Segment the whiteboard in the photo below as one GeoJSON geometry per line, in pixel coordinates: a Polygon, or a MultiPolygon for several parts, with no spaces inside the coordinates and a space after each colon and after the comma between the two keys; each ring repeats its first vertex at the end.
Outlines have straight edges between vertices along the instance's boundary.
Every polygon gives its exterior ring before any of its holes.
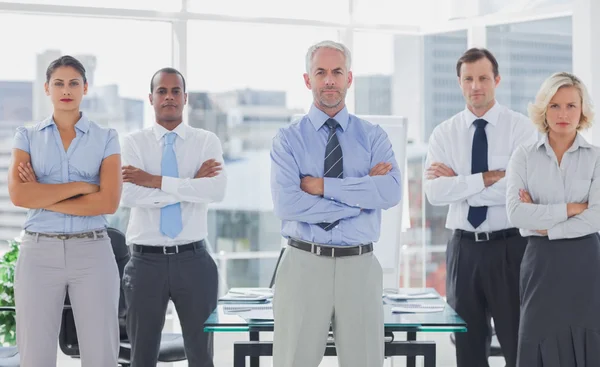
{"type": "Polygon", "coordinates": [[[400,204],[387,210],[382,210],[382,216],[380,237],[374,246],[374,253],[381,265],[383,270],[383,284],[384,288],[399,288],[399,275],[400,251],[402,244],[402,238],[403,234],[410,225],[408,196],[407,163],[406,157],[407,145],[408,122],[407,118],[399,116],[391,116],[359,115],[358,117],[373,124],[380,125],[386,132],[393,148],[396,160],[400,168],[402,181],[402,188],[403,192],[400,204]]]}

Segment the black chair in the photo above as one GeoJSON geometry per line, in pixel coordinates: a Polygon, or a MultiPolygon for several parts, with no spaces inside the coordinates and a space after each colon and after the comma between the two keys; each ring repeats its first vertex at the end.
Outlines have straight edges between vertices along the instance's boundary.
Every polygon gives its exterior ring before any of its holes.
{"type": "MultiPolygon", "coordinates": [[[[74,358],[79,358],[80,356],[75,324],[72,311],[69,307],[63,311],[61,328],[59,338],[59,344],[61,351],[65,354],[74,358]]],[[[158,362],[173,362],[186,360],[182,334],[162,333],[158,362]]],[[[119,365],[123,367],[130,367],[131,359],[131,348],[126,331],[125,322],[127,309],[125,303],[124,293],[121,287],[119,303],[119,316],[120,334],[121,340],[119,352],[119,365]]],[[[117,229],[112,228],[108,228],[108,234],[110,238],[118,267],[120,279],[122,279],[125,266],[129,260],[130,256],[129,248],[126,244],[125,235],[117,229]]],[[[67,294],[65,301],[65,305],[71,305],[67,294]]],[[[5,367],[1,363],[0,367],[5,367]]]]}
{"type": "MultiPolygon", "coordinates": [[[[0,349],[0,367],[19,367],[20,365],[19,355],[17,346],[9,346],[5,347],[3,345],[0,349]]],[[[0,306],[0,312],[15,312],[15,308],[7,306],[0,306]]]]}

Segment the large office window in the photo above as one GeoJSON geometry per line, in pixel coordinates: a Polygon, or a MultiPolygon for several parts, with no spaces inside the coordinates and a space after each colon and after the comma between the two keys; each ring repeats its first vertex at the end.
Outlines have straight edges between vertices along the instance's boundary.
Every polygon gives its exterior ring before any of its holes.
{"type": "Polygon", "coordinates": [[[82,110],[94,121],[102,125],[113,127],[122,135],[142,127],[151,115],[148,98],[150,80],[153,73],[160,68],[171,64],[171,27],[169,23],[125,20],[111,20],[73,17],[0,14],[0,33],[6,35],[14,34],[16,29],[35,29],[40,31],[30,32],[20,32],[18,37],[3,37],[3,55],[0,60],[0,172],[6,172],[0,178],[0,240],[11,239],[18,235],[24,220],[24,210],[13,206],[8,197],[6,178],[13,138],[16,127],[37,122],[52,114],[52,105],[44,90],[46,70],[51,61],[66,54],[76,57],[84,64],[89,84],[89,91],[82,104],[82,110]]]}
{"type": "Polygon", "coordinates": [[[487,27],[487,46],[495,55],[498,60],[500,72],[502,79],[497,95],[499,101],[515,110],[527,114],[527,104],[533,100],[543,80],[555,72],[562,71],[572,71],[572,17],[562,17],[558,18],[501,25],[487,27]]]}

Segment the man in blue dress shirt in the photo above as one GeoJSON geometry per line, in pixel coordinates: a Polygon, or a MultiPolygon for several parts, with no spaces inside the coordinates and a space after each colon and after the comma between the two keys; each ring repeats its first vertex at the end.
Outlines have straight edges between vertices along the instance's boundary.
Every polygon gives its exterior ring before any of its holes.
{"type": "Polygon", "coordinates": [[[333,328],[340,367],[382,367],[384,356],[384,329],[382,301],[382,268],[373,253],[373,243],[379,239],[381,211],[397,205],[401,197],[400,173],[390,141],[382,128],[349,114],[345,106],[346,93],[352,82],[351,55],[344,45],[330,41],[323,41],[309,48],[306,57],[305,85],[313,92],[314,104],[302,119],[279,131],[273,142],[271,186],[275,212],[282,221],[282,235],[288,239],[288,246],[282,258],[276,275],[274,303],[275,328],[274,335],[274,367],[317,367],[323,357],[330,324],[333,328]]]}

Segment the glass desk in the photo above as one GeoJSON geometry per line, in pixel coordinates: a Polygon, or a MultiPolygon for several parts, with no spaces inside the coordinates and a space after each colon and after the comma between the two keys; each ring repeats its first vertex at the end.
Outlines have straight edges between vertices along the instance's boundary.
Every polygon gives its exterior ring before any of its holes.
{"type": "MultiPolygon", "coordinates": [[[[434,367],[436,358],[435,343],[428,341],[416,341],[417,333],[430,332],[467,332],[467,326],[465,322],[439,295],[434,289],[416,289],[401,289],[400,292],[431,292],[436,294],[438,298],[430,299],[417,299],[405,301],[391,301],[385,297],[383,297],[385,331],[386,335],[385,356],[407,356],[407,367],[414,367],[416,363],[416,356],[423,356],[425,360],[424,367],[434,367]],[[444,307],[443,311],[427,313],[392,313],[392,307],[406,303],[417,303],[438,304],[444,307]],[[407,332],[407,340],[394,340],[394,332],[407,332]]],[[[260,341],[260,332],[273,332],[275,322],[263,320],[259,321],[252,320],[248,321],[239,315],[224,312],[224,302],[219,302],[217,307],[205,322],[205,332],[249,332],[249,341],[234,342],[234,367],[244,367],[246,357],[250,357],[250,367],[259,367],[259,356],[272,356],[272,341],[260,341]]],[[[331,340],[326,347],[325,356],[335,356],[335,346],[331,340]]],[[[236,302],[236,306],[244,306],[236,302]]]]}

